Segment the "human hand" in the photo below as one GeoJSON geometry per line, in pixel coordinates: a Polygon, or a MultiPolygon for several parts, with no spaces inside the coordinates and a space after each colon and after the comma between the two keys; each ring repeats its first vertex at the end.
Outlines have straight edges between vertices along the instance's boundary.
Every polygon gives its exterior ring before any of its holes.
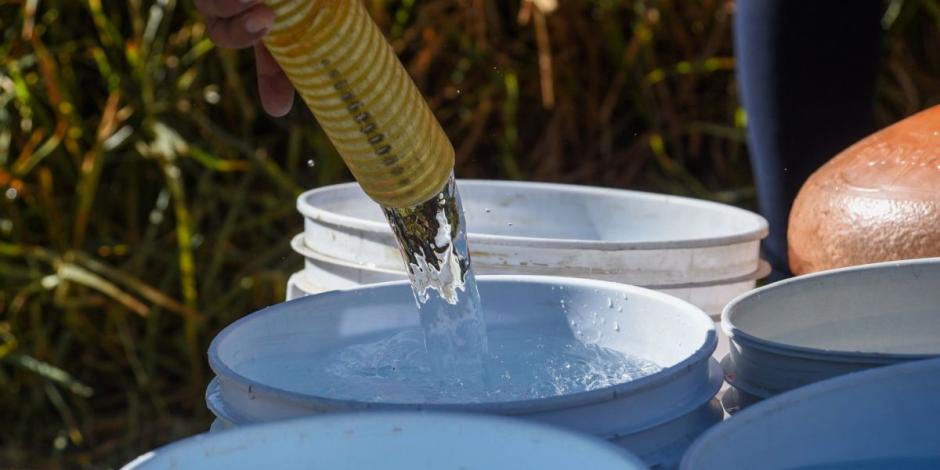
{"type": "Polygon", "coordinates": [[[210,39],[219,46],[225,48],[236,48],[254,47],[259,90],[262,106],[268,114],[277,117],[287,114],[293,105],[294,87],[260,39],[268,32],[274,22],[275,16],[273,12],[262,4],[260,0],[194,0],[197,9],[203,14],[210,39]]]}

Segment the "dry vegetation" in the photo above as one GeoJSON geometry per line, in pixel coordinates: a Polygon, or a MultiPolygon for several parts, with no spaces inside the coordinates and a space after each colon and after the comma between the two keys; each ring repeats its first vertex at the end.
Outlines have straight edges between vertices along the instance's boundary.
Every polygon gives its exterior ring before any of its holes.
{"type": "MultiPolygon", "coordinates": [[[[214,49],[190,2],[173,0],[0,0],[0,319],[0,467],[109,467],[165,442],[206,429],[210,419],[201,398],[208,375],[204,352],[215,331],[239,316],[282,299],[287,276],[302,265],[287,243],[302,226],[292,200],[304,189],[349,179],[339,159],[307,111],[298,108],[285,119],[269,119],[258,107],[249,53],[214,49]]],[[[709,0],[560,0],[554,12],[551,1],[483,0],[367,1],[456,145],[460,177],[533,179],[672,192],[752,207],[753,196],[743,136],[744,116],[737,103],[730,35],[733,2],[709,0]]],[[[879,114],[883,123],[938,101],[940,95],[939,2],[891,1],[879,114]]]]}

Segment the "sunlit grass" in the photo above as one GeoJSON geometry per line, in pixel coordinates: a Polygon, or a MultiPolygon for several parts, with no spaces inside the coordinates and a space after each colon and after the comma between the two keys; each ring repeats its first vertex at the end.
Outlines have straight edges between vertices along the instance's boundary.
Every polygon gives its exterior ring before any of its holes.
{"type": "MultiPolygon", "coordinates": [[[[210,419],[201,398],[208,376],[204,351],[214,332],[237,317],[282,299],[287,276],[303,264],[289,249],[290,236],[302,229],[293,200],[304,189],[349,179],[346,169],[308,113],[299,108],[285,119],[266,118],[258,105],[249,53],[214,49],[190,2],[127,0],[0,0],[0,251],[0,467],[113,466],[162,443],[206,429],[210,419]]],[[[645,189],[691,195],[753,207],[753,196],[743,139],[744,121],[734,90],[730,26],[732,4],[722,1],[561,1],[557,11],[538,11],[538,3],[486,0],[368,1],[369,5],[455,143],[460,177],[519,178],[645,189]]],[[[884,121],[937,101],[940,96],[940,58],[935,48],[940,10],[935,2],[894,2],[881,112],[884,121]]]]}

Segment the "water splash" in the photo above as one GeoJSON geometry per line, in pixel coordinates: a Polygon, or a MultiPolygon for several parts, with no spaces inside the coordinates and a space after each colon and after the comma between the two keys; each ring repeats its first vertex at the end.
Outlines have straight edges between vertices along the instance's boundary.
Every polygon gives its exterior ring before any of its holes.
{"type": "Polygon", "coordinates": [[[471,267],[462,206],[453,175],[438,195],[423,203],[409,208],[382,208],[395,235],[406,266],[418,307],[426,348],[432,357],[436,372],[455,380],[463,380],[482,375],[482,357],[487,351],[486,327],[478,290],[471,267]]]}
{"type": "Polygon", "coordinates": [[[461,382],[441,380],[434,372],[433,357],[422,345],[422,331],[415,328],[388,334],[381,339],[342,346],[317,356],[314,362],[303,362],[304,370],[291,375],[297,389],[323,396],[364,401],[404,403],[471,403],[536,399],[594,390],[640,378],[658,372],[661,367],[647,360],[578,340],[569,336],[539,335],[506,328],[497,328],[490,332],[490,348],[483,361],[484,376],[481,382],[461,382]]]}

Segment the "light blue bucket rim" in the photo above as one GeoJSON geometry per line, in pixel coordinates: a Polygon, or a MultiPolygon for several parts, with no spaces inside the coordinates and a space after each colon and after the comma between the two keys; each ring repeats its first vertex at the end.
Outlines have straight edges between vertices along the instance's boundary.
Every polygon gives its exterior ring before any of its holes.
{"type": "Polygon", "coordinates": [[[721,328],[731,342],[751,348],[788,356],[830,362],[863,363],[887,365],[903,362],[924,360],[939,357],[935,354],[919,353],[888,353],[823,349],[795,345],[758,337],[736,327],[731,317],[741,303],[775,290],[809,282],[816,282],[821,279],[844,276],[853,273],[875,271],[896,268],[940,265],[940,257],[933,257],[873,263],[818,272],[794,277],[769,284],[742,294],[730,301],[724,308],[721,315],[721,328]]]}
{"type": "MultiPolygon", "coordinates": [[[[650,430],[684,418],[689,414],[698,410],[714,398],[722,386],[724,379],[723,369],[715,359],[709,359],[709,367],[708,388],[704,389],[702,393],[694,398],[679,404],[674,408],[669,408],[669,413],[662,416],[658,419],[646,422],[627,429],[623,429],[609,435],[602,435],[596,437],[612,440],[630,436],[650,430]]],[[[217,419],[235,426],[242,426],[254,424],[251,420],[226,407],[224,400],[214,398],[220,394],[221,388],[218,377],[213,377],[206,388],[205,399],[207,407],[217,419]]],[[[339,413],[347,413],[351,411],[343,411],[339,413]]],[[[479,414],[494,414],[492,413],[475,413],[479,414]]]]}
{"type": "Polygon", "coordinates": [[[394,281],[369,285],[338,291],[331,291],[307,296],[265,308],[240,318],[220,331],[210,344],[208,355],[210,367],[221,380],[227,380],[250,387],[254,394],[273,395],[282,400],[316,408],[337,408],[350,411],[371,409],[390,410],[424,410],[448,412],[490,413],[510,415],[566,409],[606,401],[675,380],[675,371],[683,372],[697,365],[703,367],[707,376],[710,368],[709,360],[718,343],[714,322],[704,311],[685,301],[663,293],[639,287],[605,281],[565,277],[518,275],[486,275],[477,277],[478,285],[496,283],[517,283],[613,290],[630,295],[640,294],[674,307],[699,325],[705,332],[705,341],[691,355],[674,365],[647,376],[595,390],[537,399],[473,403],[423,403],[373,402],[332,398],[303,394],[273,387],[250,379],[234,371],[220,360],[218,349],[227,336],[245,324],[279,312],[278,306],[288,303],[313,303],[325,298],[351,295],[361,292],[382,289],[411,289],[409,281],[394,281]]]}
{"type": "MultiPolygon", "coordinates": [[[[707,248],[759,241],[769,234],[769,225],[765,218],[753,212],[723,203],[674,195],[619,189],[556,183],[467,179],[457,179],[458,184],[484,184],[494,187],[523,187],[536,189],[553,190],[590,195],[617,195],[646,200],[662,200],[674,202],[700,209],[730,211],[750,219],[754,227],[739,234],[702,238],[693,238],[657,241],[633,241],[566,239],[483,234],[471,231],[468,235],[474,242],[495,245],[513,245],[534,243],[543,248],[609,250],[647,250],[707,248]]],[[[368,220],[335,213],[309,205],[307,199],[325,192],[350,189],[359,185],[353,182],[326,186],[306,191],[297,197],[296,208],[302,215],[324,222],[372,232],[385,231],[388,227],[385,222],[368,220]]]]}
{"type": "Polygon", "coordinates": [[[367,413],[357,412],[337,413],[288,419],[225,430],[223,433],[203,434],[192,436],[156,449],[140,456],[123,466],[122,469],[132,469],[145,464],[158,453],[177,452],[192,446],[198,448],[205,440],[220,439],[240,433],[248,434],[269,431],[274,431],[292,424],[297,425],[307,422],[314,422],[322,429],[344,429],[350,427],[350,421],[391,421],[395,420],[418,421],[418,425],[447,425],[451,423],[457,423],[485,428],[493,426],[506,427],[523,431],[527,430],[536,431],[538,435],[564,442],[579,441],[584,447],[592,449],[596,452],[604,452],[615,458],[623,460],[624,468],[644,469],[649,467],[627,449],[591,436],[553,425],[495,415],[447,412],[409,411],[380,411],[367,413]]]}
{"type": "Polygon", "coordinates": [[[787,409],[791,406],[805,402],[819,396],[823,396],[843,390],[849,391],[867,383],[871,383],[894,379],[900,376],[922,375],[925,371],[940,372],[940,357],[931,359],[912,361],[845,374],[801,387],[767,398],[738,411],[730,418],[705,431],[687,450],[683,457],[680,468],[692,468],[691,465],[711,442],[718,440],[734,445],[722,436],[734,431],[735,429],[787,409]]]}

